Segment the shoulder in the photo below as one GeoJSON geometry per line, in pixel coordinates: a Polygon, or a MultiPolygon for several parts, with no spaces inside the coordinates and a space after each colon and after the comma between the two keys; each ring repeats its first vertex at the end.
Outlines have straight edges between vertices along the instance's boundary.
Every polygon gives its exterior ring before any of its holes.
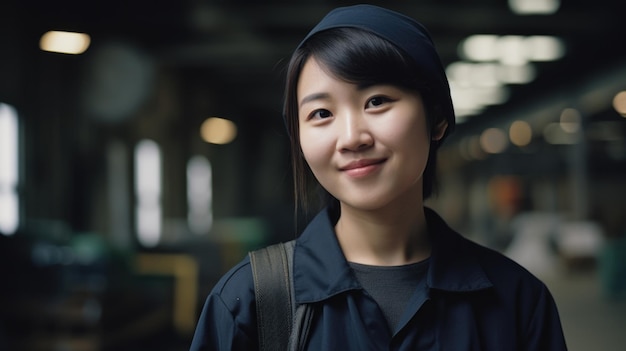
{"type": "Polygon", "coordinates": [[[254,287],[249,257],[245,256],[238,264],[233,267],[222,276],[215,285],[211,292],[212,295],[220,298],[232,314],[236,315],[243,309],[247,309],[251,308],[254,301],[254,287]]]}
{"type": "Polygon", "coordinates": [[[479,243],[453,229],[433,210],[425,207],[425,213],[430,229],[435,231],[437,235],[433,237],[433,249],[437,251],[440,261],[446,261],[446,268],[479,276],[484,275],[496,288],[504,286],[505,287],[522,283],[539,286],[543,285],[532,273],[513,260],[502,253],[479,243]]]}
{"type": "Polygon", "coordinates": [[[512,259],[500,252],[482,245],[474,242],[468,239],[464,239],[466,247],[472,254],[485,273],[488,278],[492,283],[496,291],[500,291],[502,295],[524,299],[534,300],[549,293],[545,284],[536,276],[524,267],[512,259]]]}
{"type": "Polygon", "coordinates": [[[468,256],[470,261],[474,261],[491,284],[489,288],[477,291],[472,295],[472,300],[480,310],[485,326],[495,334],[505,335],[509,338],[514,334],[523,350],[566,350],[564,339],[556,303],[550,291],[543,281],[519,264],[502,253],[474,242],[463,237],[457,242],[459,246],[468,256]]]}
{"type": "Polygon", "coordinates": [[[239,263],[233,267],[219,279],[206,299],[196,329],[190,350],[220,350],[224,349],[235,350],[242,350],[253,349],[257,339],[254,293],[249,260],[245,258],[239,263]]]}
{"type": "Polygon", "coordinates": [[[461,236],[460,245],[471,254],[491,278],[498,280],[503,279],[521,279],[538,280],[533,274],[521,265],[501,252],[478,243],[466,237],[461,236]]]}
{"type": "Polygon", "coordinates": [[[523,267],[502,253],[482,245],[459,233],[450,227],[437,213],[429,209],[425,211],[429,229],[432,233],[432,253],[430,282],[432,287],[443,290],[452,291],[479,291],[490,287],[507,300],[513,297],[519,296],[519,292],[515,290],[523,286],[535,292],[543,289],[543,284],[536,277],[523,267]]]}

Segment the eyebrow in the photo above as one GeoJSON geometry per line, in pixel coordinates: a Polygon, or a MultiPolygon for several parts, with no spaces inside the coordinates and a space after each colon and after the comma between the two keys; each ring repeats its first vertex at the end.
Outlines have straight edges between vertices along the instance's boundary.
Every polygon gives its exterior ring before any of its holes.
{"type": "Polygon", "coordinates": [[[300,107],[309,102],[316,100],[328,99],[331,96],[327,93],[313,93],[302,98],[302,99],[299,104],[300,107]]]}

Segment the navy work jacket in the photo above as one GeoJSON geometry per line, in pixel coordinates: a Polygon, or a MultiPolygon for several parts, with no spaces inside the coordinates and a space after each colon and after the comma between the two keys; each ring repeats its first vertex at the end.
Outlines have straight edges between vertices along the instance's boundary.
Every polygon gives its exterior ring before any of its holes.
{"type": "MultiPolygon", "coordinates": [[[[411,350],[556,351],[567,350],[555,302],[544,284],[519,265],[497,252],[473,243],[454,231],[433,211],[425,208],[428,228],[431,234],[432,250],[426,281],[416,289],[396,330],[390,330],[382,312],[374,300],[362,287],[355,277],[336,239],[333,220],[326,209],[316,216],[297,240],[294,253],[294,282],[296,303],[313,303],[315,312],[307,344],[307,350],[373,351],[378,350],[411,350]]],[[[258,350],[254,289],[249,259],[246,258],[221,278],[207,298],[199,320],[190,350],[258,350]]]]}

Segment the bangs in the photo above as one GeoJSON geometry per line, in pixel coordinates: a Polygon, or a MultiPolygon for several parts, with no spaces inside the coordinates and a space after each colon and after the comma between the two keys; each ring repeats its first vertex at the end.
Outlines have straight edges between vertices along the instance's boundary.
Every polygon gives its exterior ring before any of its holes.
{"type": "Polygon", "coordinates": [[[328,73],[344,81],[364,87],[380,84],[389,84],[416,91],[423,91],[427,88],[416,64],[405,54],[395,46],[387,41],[367,31],[353,28],[337,28],[331,30],[318,33],[307,41],[305,50],[319,62],[328,73]]]}

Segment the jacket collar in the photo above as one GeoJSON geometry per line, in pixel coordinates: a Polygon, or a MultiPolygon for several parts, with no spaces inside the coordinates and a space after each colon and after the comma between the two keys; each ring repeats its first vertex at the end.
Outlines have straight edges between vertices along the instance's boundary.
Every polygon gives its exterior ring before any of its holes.
{"type": "MultiPolygon", "coordinates": [[[[341,250],[334,231],[334,225],[328,210],[326,209],[316,215],[296,241],[293,270],[295,295],[297,303],[309,303],[323,300],[345,291],[361,288],[341,250]]],[[[448,227],[441,217],[429,208],[425,208],[425,212],[429,230],[432,236],[433,246],[427,278],[427,286],[432,289],[457,292],[469,292],[485,289],[492,286],[484,271],[472,253],[475,245],[448,227]]]]}
{"type": "Polygon", "coordinates": [[[339,245],[328,210],[326,209],[316,215],[296,241],[293,268],[295,294],[297,303],[304,303],[320,301],[347,290],[357,289],[361,287],[352,272],[339,245]]]}
{"type": "Polygon", "coordinates": [[[450,228],[436,212],[429,208],[425,208],[425,213],[432,244],[431,261],[427,277],[427,284],[429,288],[454,292],[468,292],[482,290],[493,286],[479,262],[476,250],[478,246],[450,228]]]}

